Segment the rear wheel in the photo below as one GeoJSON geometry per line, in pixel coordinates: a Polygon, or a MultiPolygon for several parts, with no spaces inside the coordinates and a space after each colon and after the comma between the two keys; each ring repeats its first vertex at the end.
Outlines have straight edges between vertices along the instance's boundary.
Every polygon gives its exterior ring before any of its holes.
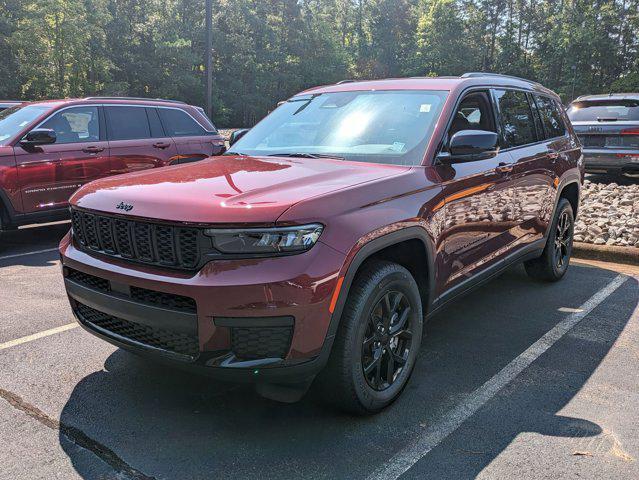
{"type": "Polygon", "coordinates": [[[418,287],[410,272],[400,265],[384,261],[375,261],[365,266],[357,276],[349,293],[328,365],[318,378],[318,383],[326,400],[344,410],[358,414],[369,414],[377,412],[389,405],[399,396],[409,379],[416,361],[422,337],[423,323],[422,305],[418,287]]]}
{"type": "Polygon", "coordinates": [[[557,281],[561,279],[568,269],[572,250],[574,227],[574,217],[572,207],[570,203],[567,199],[563,198],[559,202],[555,217],[552,224],[543,253],[539,258],[525,262],[525,268],[528,275],[537,280],[550,281],[557,281]]]}

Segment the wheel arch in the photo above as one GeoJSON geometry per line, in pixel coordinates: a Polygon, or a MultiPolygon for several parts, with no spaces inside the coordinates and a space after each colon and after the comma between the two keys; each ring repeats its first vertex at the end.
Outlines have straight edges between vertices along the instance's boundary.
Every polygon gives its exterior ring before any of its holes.
{"type": "Polygon", "coordinates": [[[424,228],[417,226],[413,226],[400,229],[376,238],[366,243],[357,250],[344,273],[340,274],[336,291],[337,296],[332,303],[334,307],[327,337],[331,342],[337,330],[348,295],[354,279],[365,263],[377,258],[396,262],[409,270],[417,282],[422,298],[424,312],[428,312],[433,301],[435,288],[434,251],[433,241],[424,228]],[[417,262],[410,262],[409,259],[414,259],[417,254],[417,262]],[[421,260],[424,268],[419,268],[421,260]]]}

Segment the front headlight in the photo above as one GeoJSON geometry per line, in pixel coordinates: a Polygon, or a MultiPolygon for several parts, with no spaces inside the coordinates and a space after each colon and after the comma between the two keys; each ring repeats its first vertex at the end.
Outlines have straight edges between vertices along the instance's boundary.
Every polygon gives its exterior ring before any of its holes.
{"type": "Polygon", "coordinates": [[[222,253],[231,254],[270,254],[303,252],[310,249],[317,241],[323,230],[323,224],[311,224],[302,226],[267,228],[245,229],[207,229],[203,232],[212,238],[214,247],[222,253]]]}

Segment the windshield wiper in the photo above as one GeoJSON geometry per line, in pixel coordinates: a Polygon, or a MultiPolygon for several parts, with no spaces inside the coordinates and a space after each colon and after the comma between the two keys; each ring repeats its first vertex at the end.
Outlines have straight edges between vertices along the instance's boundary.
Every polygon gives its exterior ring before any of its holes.
{"type": "Polygon", "coordinates": [[[228,151],[227,151],[222,155],[234,155],[241,156],[245,156],[247,155],[240,152],[228,151]]]}
{"type": "Polygon", "coordinates": [[[330,158],[342,160],[346,159],[343,157],[331,154],[312,153],[300,152],[296,152],[294,153],[282,153],[270,154],[267,156],[280,157],[289,157],[310,158],[314,159],[321,158],[330,158]]]}

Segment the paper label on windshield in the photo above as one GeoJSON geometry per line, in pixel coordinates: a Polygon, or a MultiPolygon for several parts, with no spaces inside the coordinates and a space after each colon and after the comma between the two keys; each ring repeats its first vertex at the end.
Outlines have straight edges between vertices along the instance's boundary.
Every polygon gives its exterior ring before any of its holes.
{"type": "Polygon", "coordinates": [[[431,104],[421,104],[420,107],[420,112],[422,113],[426,113],[430,112],[431,108],[431,104]]]}
{"type": "Polygon", "coordinates": [[[392,150],[395,151],[399,152],[403,151],[405,144],[405,143],[398,142],[394,142],[391,147],[392,150]]]}

